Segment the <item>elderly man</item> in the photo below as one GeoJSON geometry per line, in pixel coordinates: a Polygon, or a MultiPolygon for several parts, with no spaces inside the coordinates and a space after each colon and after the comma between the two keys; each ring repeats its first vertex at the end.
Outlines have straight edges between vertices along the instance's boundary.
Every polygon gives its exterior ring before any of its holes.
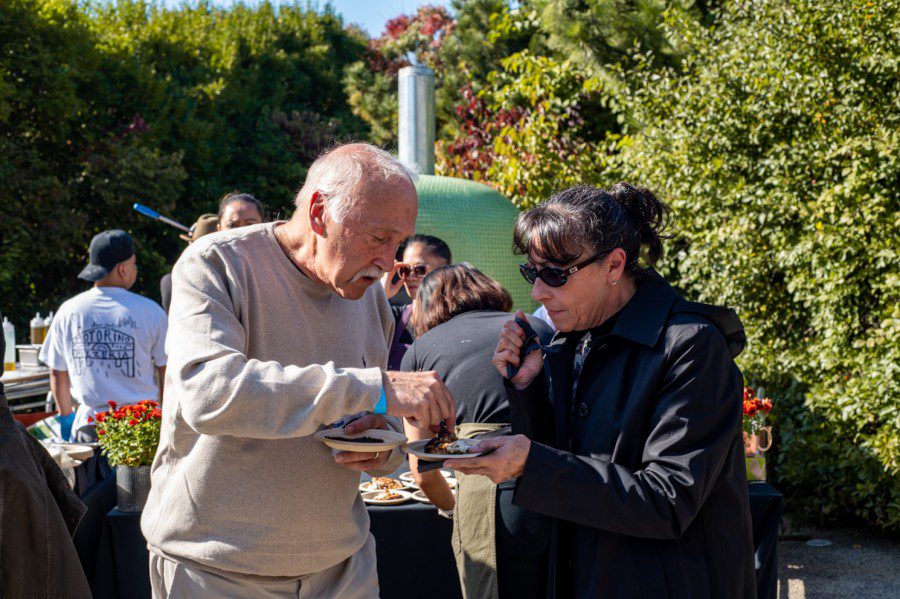
{"type": "Polygon", "coordinates": [[[174,268],[169,357],[161,441],[153,467],[151,492],[141,525],[151,551],[150,572],[154,596],[327,597],[358,598],[379,596],[374,551],[367,513],[357,491],[360,469],[375,474],[388,473],[402,464],[400,452],[335,454],[311,436],[318,430],[357,414],[371,412],[347,428],[399,427],[398,416],[424,427],[454,416],[453,400],[435,373],[384,372],[394,322],[382,285],[372,285],[392,266],[399,242],[413,233],[417,212],[417,196],[410,172],[386,152],[362,143],[341,146],[318,159],[311,167],[290,221],[266,223],[210,235],[189,246],[174,268]]]}

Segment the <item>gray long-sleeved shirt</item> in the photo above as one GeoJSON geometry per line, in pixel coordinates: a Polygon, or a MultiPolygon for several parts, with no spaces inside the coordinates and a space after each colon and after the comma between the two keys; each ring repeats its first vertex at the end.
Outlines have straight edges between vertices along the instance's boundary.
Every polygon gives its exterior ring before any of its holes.
{"type": "MultiPolygon", "coordinates": [[[[363,546],[368,534],[369,518],[358,492],[359,473],[337,466],[329,449],[311,435],[346,415],[370,411],[379,398],[394,323],[382,286],[374,284],[360,300],[348,300],[306,278],[286,256],[274,236],[275,222],[205,236],[187,249],[173,270],[173,292],[167,341],[168,358],[160,445],[152,470],[152,489],[140,524],[152,551],[201,569],[237,577],[289,579],[317,572],[343,561],[363,546]]],[[[396,451],[383,470],[388,473],[401,465],[396,451]]]]}

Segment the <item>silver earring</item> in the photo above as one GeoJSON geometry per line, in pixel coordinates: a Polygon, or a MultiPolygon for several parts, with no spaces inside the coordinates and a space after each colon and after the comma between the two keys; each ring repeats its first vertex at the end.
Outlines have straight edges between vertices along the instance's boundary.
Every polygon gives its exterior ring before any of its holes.
{"type": "Polygon", "coordinates": [[[617,281],[612,281],[611,284],[611,286],[615,286],[617,285],[617,281]]]}

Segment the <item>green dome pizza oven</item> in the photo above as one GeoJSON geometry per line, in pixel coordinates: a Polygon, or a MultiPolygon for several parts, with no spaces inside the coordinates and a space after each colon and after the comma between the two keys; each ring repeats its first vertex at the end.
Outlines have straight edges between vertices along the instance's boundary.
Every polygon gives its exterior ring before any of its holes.
{"type": "Polygon", "coordinates": [[[500,282],[512,295],[515,307],[531,313],[538,305],[530,299],[531,288],[518,271],[518,265],[524,257],[514,255],[512,249],[512,238],[514,223],[519,210],[502,195],[486,185],[474,181],[430,175],[420,175],[416,185],[419,197],[419,206],[416,233],[433,235],[445,240],[451,249],[454,262],[469,262],[483,272],[500,282]]]}

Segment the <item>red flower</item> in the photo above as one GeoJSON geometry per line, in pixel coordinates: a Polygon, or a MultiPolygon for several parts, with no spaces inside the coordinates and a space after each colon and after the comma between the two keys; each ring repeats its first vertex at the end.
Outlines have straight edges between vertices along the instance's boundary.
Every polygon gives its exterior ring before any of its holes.
{"type": "Polygon", "coordinates": [[[743,412],[746,417],[752,418],[757,414],[758,409],[754,401],[748,400],[743,401],[743,412]]]}
{"type": "Polygon", "coordinates": [[[128,421],[128,425],[133,427],[134,426],[140,423],[139,422],[138,420],[132,418],[132,419],[128,421]]]}
{"type": "Polygon", "coordinates": [[[765,413],[768,414],[772,408],[773,404],[771,400],[772,399],[766,399],[762,400],[760,409],[765,413]]]}
{"type": "Polygon", "coordinates": [[[96,421],[101,423],[105,421],[107,414],[107,413],[103,412],[105,413],[98,413],[96,416],[96,421]]]}
{"type": "Polygon", "coordinates": [[[150,414],[150,417],[156,419],[162,418],[161,417],[161,410],[157,408],[158,409],[154,409],[150,414]]]}
{"type": "Polygon", "coordinates": [[[104,435],[106,431],[103,429],[99,430],[98,431],[98,435],[104,435]]]}
{"type": "Polygon", "coordinates": [[[88,420],[88,424],[89,423],[93,422],[93,417],[89,416],[87,422],[88,420]]]}
{"type": "Polygon", "coordinates": [[[114,410],[116,409],[118,404],[114,401],[108,401],[107,403],[113,411],[114,410]]]}

